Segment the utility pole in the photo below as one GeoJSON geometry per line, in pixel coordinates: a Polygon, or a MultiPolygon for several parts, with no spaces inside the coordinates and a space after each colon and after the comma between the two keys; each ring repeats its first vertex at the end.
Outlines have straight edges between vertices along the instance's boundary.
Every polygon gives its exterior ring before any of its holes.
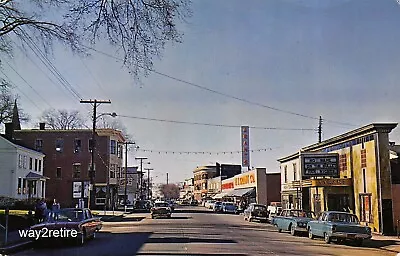
{"type": "Polygon", "coordinates": [[[167,179],[167,186],[169,183],[169,173],[167,171],[166,175],[167,179]]]}
{"type": "Polygon", "coordinates": [[[125,170],[124,177],[125,175],[124,186],[124,204],[125,206],[128,198],[127,197],[127,178],[128,162],[128,144],[137,144],[134,142],[124,142],[125,146],[125,170]]]}
{"type": "Polygon", "coordinates": [[[147,194],[147,198],[149,201],[150,197],[150,170],[155,170],[152,168],[145,168],[146,171],[147,169],[148,178],[147,176],[148,180],[148,184],[147,187],[148,189],[147,194]]]}
{"type": "Polygon", "coordinates": [[[322,140],[322,125],[323,121],[321,116],[320,115],[319,119],[318,134],[319,138],[318,142],[320,143],[322,140]]]}
{"type": "Polygon", "coordinates": [[[143,183],[143,176],[142,178],[143,172],[143,160],[147,159],[147,157],[135,157],[136,160],[140,160],[140,165],[141,169],[139,177],[140,191],[139,189],[140,200],[142,200],[142,190],[143,186],[142,181],[143,183]]]}
{"type": "MultiPolygon", "coordinates": [[[[92,156],[91,163],[91,168],[89,174],[90,180],[88,204],[88,208],[92,207],[95,203],[95,190],[94,186],[95,182],[95,170],[94,166],[95,162],[95,151],[96,139],[95,135],[96,131],[96,121],[97,119],[96,114],[97,108],[100,104],[104,103],[105,104],[111,104],[111,100],[99,100],[96,99],[92,100],[80,100],[80,103],[84,103],[84,104],[88,103],[93,105],[93,118],[92,139],[92,145],[91,158],[92,156]]],[[[108,172],[107,175],[109,175],[108,172]]]]}

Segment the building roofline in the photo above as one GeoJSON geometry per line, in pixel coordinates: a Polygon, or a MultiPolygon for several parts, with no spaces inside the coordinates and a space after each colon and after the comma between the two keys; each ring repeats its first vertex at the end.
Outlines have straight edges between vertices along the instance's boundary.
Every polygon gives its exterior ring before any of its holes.
{"type": "Polygon", "coordinates": [[[3,139],[9,144],[17,149],[28,151],[32,153],[34,153],[38,155],[40,155],[44,157],[45,157],[45,154],[41,152],[35,150],[24,146],[22,146],[13,141],[10,141],[7,137],[6,139],[5,135],[1,134],[0,139],[3,139]]]}
{"type": "Polygon", "coordinates": [[[308,146],[301,148],[299,152],[297,152],[288,156],[277,159],[280,163],[285,162],[294,159],[299,156],[301,150],[307,152],[320,149],[329,145],[337,143],[344,140],[348,140],[353,138],[373,133],[380,132],[390,133],[393,129],[397,127],[398,123],[372,123],[361,127],[342,134],[336,136],[318,143],[312,144],[308,146]]]}

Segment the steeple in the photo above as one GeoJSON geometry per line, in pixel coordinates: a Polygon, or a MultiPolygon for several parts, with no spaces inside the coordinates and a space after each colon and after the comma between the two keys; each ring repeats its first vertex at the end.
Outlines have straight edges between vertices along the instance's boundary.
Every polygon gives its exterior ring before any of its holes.
{"type": "Polygon", "coordinates": [[[13,126],[13,130],[21,130],[21,128],[19,116],[17,104],[17,99],[15,99],[13,110],[12,121],[13,126]]]}

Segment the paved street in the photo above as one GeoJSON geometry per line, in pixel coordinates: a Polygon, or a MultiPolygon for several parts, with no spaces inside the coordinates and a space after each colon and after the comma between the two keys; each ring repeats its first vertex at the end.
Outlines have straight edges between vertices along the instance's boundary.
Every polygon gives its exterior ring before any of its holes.
{"type": "Polygon", "coordinates": [[[152,255],[369,255],[397,255],[396,251],[400,251],[400,247],[395,245],[393,241],[373,240],[361,248],[350,245],[326,244],[321,239],[311,240],[306,237],[293,237],[287,233],[280,234],[273,227],[268,224],[244,222],[242,216],[234,215],[214,214],[210,212],[205,212],[203,207],[187,207],[178,209],[171,219],[150,219],[148,214],[129,214],[122,221],[105,223],[101,233],[99,233],[95,240],[89,241],[82,247],[71,245],[67,246],[50,245],[21,252],[16,255],[152,255]],[[140,221],[133,218],[139,216],[148,217],[140,221]]]}

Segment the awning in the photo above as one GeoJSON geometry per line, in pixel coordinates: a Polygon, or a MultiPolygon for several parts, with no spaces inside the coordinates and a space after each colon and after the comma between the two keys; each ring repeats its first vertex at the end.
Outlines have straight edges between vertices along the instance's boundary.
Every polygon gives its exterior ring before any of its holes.
{"type": "Polygon", "coordinates": [[[236,189],[231,192],[228,196],[235,197],[240,197],[251,194],[251,192],[252,194],[254,190],[255,192],[255,188],[246,188],[242,189],[236,189]]]}
{"type": "Polygon", "coordinates": [[[211,198],[215,199],[220,199],[224,197],[229,193],[225,192],[222,192],[218,194],[217,194],[211,198]]]}
{"type": "Polygon", "coordinates": [[[33,172],[30,172],[26,175],[25,179],[28,180],[44,180],[49,179],[49,178],[39,174],[33,172]]]}

